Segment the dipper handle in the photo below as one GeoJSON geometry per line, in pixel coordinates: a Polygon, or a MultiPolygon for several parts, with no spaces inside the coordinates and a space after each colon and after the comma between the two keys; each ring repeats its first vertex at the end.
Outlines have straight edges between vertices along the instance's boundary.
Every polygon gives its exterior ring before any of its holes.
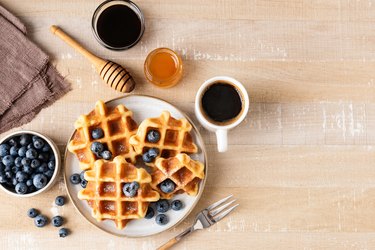
{"type": "Polygon", "coordinates": [[[131,92],[135,88],[135,83],[132,77],[126,69],[120,65],[110,61],[101,58],[93,54],[89,51],[67,34],[60,28],[58,26],[52,25],[50,29],[52,33],[60,38],[68,44],[94,64],[99,74],[104,81],[112,88],[118,91],[125,93],[131,92]]]}
{"type": "Polygon", "coordinates": [[[60,38],[73,48],[78,52],[84,56],[94,64],[98,71],[102,69],[102,67],[106,64],[105,60],[93,54],[89,51],[67,34],[60,28],[58,26],[52,25],[50,29],[52,33],[60,38]]]}

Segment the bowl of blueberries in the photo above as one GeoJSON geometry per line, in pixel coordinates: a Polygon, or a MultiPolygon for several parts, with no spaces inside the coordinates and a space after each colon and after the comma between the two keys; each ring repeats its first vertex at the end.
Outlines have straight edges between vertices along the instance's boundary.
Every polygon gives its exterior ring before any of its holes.
{"type": "Polygon", "coordinates": [[[41,193],[52,187],[57,178],[60,168],[60,153],[55,143],[49,138],[37,132],[31,131],[18,131],[8,135],[0,140],[0,188],[9,194],[19,197],[30,197],[41,193]]]}

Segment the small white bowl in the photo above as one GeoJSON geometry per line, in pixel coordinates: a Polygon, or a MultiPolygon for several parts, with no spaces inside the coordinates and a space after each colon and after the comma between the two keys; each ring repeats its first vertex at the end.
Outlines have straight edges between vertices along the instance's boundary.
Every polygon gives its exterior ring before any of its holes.
{"type": "Polygon", "coordinates": [[[1,189],[5,192],[11,195],[19,197],[31,197],[37,195],[46,191],[51,188],[56,181],[58,175],[61,167],[61,156],[58,148],[56,144],[48,137],[37,132],[33,131],[25,130],[20,130],[22,131],[17,131],[9,134],[5,137],[0,140],[0,144],[1,144],[15,136],[19,136],[23,134],[27,134],[34,135],[38,136],[43,139],[48,143],[52,150],[54,154],[55,158],[55,169],[53,175],[45,187],[36,191],[32,193],[24,194],[18,194],[15,192],[13,192],[8,189],[1,184],[0,185],[0,189],[1,189]]]}

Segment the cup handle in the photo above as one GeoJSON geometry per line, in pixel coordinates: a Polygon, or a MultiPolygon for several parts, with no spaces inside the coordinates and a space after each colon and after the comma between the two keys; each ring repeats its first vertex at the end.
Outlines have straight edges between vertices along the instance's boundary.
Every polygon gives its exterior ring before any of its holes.
{"type": "Polygon", "coordinates": [[[218,129],[217,131],[216,129],[217,144],[218,148],[218,152],[226,152],[227,150],[228,145],[227,140],[227,130],[222,129],[218,129]]]}

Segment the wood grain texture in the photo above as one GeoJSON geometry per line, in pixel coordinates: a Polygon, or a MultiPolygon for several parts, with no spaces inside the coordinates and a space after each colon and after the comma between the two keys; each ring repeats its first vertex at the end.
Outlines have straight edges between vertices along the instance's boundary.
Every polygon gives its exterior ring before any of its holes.
{"type": "Polygon", "coordinates": [[[208,230],[194,233],[173,249],[375,249],[375,174],[374,170],[375,148],[375,1],[369,0],[271,0],[233,0],[207,1],[136,0],[146,17],[146,30],[140,43],[129,50],[121,52],[109,51],[98,44],[91,31],[91,15],[101,1],[69,0],[6,0],[1,3],[26,23],[29,36],[49,54],[53,63],[72,85],[73,90],[52,106],[44,110],[30,123],[21,127],[42,132],[54,139],[63,151],[78,116],[91,110],[97,99],[108,100],[122,95],[103,84],[94,67],[80,55],[49,33],[49,25],[58,24],[86,47],[99,56],[127,66],[137,83],[134,93],[157,96],[171,102],[186,112],[195,120],[193,107],[195,94],[201,83],[215,75],[229,75],[241,81],[249,92],[251,104],[247,119],[237,128],[229,132],[229,151],[223,154],[217,153],[215,136],[199,126],[207,147],[210,164],[206,189],[198,205],[186,221],[173,229],[158,235],[142,239],[122,239],[104,233],[91,226],[74,208],[71,203],[59,208],[52,206],[56,195],[66,194],[62,178],[48,193],[35,198],[17,199],[1,193],[0,249],[150,249],[154,249],[184,230],[193,221],[195,213],[216,200],[232,193],[239,199],[240,206],[232,215],[208,230]],[[184,77],[178,85],[170,89],[160,89],[147,83],[143,75],[143,62],[149,51],[162,46],[170,47],[181,55],[185,66],[184,77]],[[58,213],[67,219],[66,226],[73,231],[68,238],[58,239],[56,229],[49,225],[45,228],[36,228],[26,214],[28,207],[40,208],[48,217],[58,213]]]}

